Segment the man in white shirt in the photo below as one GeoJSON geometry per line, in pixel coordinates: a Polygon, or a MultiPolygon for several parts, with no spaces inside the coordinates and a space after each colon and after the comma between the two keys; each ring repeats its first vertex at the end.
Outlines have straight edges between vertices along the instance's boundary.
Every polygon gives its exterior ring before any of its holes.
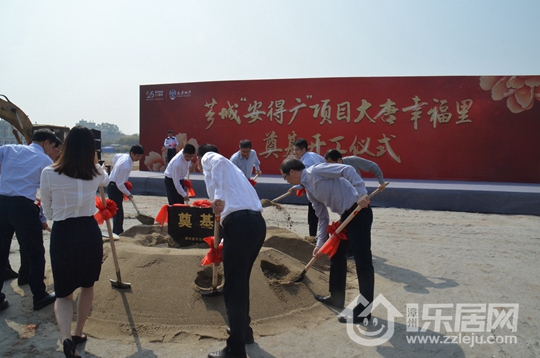
{"type": "Polygon", "coordinates": [[[178,147],[179,143],[177,139],[173,134],[173,130],[168,130],[168,135],[164,142],[164,147],[166,148],[167,152],[166,158],[166,162],[169,163],[176,154],[176,148],[178,147]]]}
{"type": "Polygon", "coordinates": [[[174,156],[164,172],[165,178],[164,178],[169,206],[177,203],[182,204],[189,201],[189,196],[183,184],[186,177],[190,169],[196,150],[194,146],[190,144],[186,144],[183,149],[174,156]]]}
{"type": "Polygon", "coordinates": [[[260,161],[259,161],[255,150],[252,149],[252,144],[250,140],[246,139],[241,140],[239,144],[240,150],[231,156],[230,161],[238,167],[244,174],[249,180],[252,176],[253,168],[255,168],[256,174],[261,175],[262,173],[260,169],[260,161]]]}
{"type": "Polygon", "coordinates": [[[131,170],[135,161],[139,161],[144,153],[144,148],[140,145],[135,145],[131,147],[129,154],[116,154],[113,159],[113,168],[109,177],[111,179],[107,189],[108,197],[116,203],[118,208],[116,215],[113,218],[113,233],[120,235],[123,231],[123,222],[124,218],[123,205],[123,197],[124,193],[130,199],[133,197],[130,191],[126,188],[125,183],[128,182],[131,170]]]}
{"type": "Polygon", "coordinates": [[[223,350],[208,354],[209,358],[228,357],[246,357],[245,344],[253,343],[253,331],[250,326],[249,305],[249,280],[253,264],[263,244],[266,233],[266,225],[261,213],[263,209],[256,191],[240,170],[226,158],[220,155],[216,146],[206,143],[198,148],[198,167],[203,173],[207,191],[215,215],[220,217],[222,227],[223,241],[224,297],[229,326],[227,344],[223,350]]]}
{"type": "Polygon", "coordinates": [[[37,190],[40,184],[40,178],[42,170],[53,162],[49,156],[59,141],[54,132],[45,129],[34,132],[31,145],[5,145],[0,147],[0,163],[2,167],[2,175],[0,181],[0,268],[0,311],[7,308],[9,304],[2,292],[4,270],[8,260],[10,247],[13,235],[15,233],[22,251],[29,261],[29,271],[28,282],[33,295],[33,310],[39,310],[54,302],[56,298],[54,294],[47,293],[45,284],[43,280],[45,269],[45,252],[42,233],[43,226],[39,216],[39,209],[35,204],[37,190]]]}

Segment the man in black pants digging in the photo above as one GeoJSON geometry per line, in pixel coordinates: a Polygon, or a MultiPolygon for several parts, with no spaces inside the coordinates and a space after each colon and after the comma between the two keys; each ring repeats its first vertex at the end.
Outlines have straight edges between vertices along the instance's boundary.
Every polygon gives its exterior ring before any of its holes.
{"type": "Polygon", "coordinates": [[[226,158],[220,155],[216,146],[207,143],[198,148],[198,160],[197,165],[203,174],[209,198],[215,215],[220,216],[223,229],[223,241],[224,295],[225,304],[229,326],[228,331],[230,335],[225,348],[217,352],[209,353],[208,358],[233,357],[246,357],[245,343],[253,343],[253,331],[250,326],[249,280],[253,264],[263,244],[266,233],[266,224],[261,214],[263,209],[257,194],[253,187],[243,173],[231,162],[226,158]]]}
{"type": "Polygon", "coordinates": [[[328,208],[334,212],[340,214],[342,223],[353,212],[357,205],[362,208],[346,226],[346,235],[348,240],[340,240],[337,252],[330,258],[329,296],[315,295],[315,299],[323,303],[339,308],[344,308],[347,268],[346,252],[349,245],[354,256],[360,293],[367,301],[366,306],[359,302],[353,310],[353,316],[338,316],[339,322],[362,323],[364,318],[371,319],[371,313],[364,311],[373,300],[374,292],[374,269],[372,261],[370,232],[373,216],[364,182],[353,167],[340,164],[317,164],[306,169],[304,164],[296,158],[288,158],[283,161],[280,168],[283,177],[289,184],[296,185],[300,184],[305,187],[308,200],[312,203],[318,218],[317,243],[313,253],[315,257],[323,256],[319,251],[328,238],[327,228],[329,221],[328,208]]]}

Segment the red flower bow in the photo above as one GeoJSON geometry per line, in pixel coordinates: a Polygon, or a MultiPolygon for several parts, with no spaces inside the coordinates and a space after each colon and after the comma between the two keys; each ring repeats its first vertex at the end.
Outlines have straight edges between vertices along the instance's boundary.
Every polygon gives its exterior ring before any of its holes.
{"type": "MultiPolygon", "coordinates": [[[[133,187],[131,182],[127,181],[129,182],[125,182],[124,184],[127,190],[131,192],[132,188],[133,187]]],[[[124,194],[123,196],[123,200],[125,201],[129,200],[128,196],[124,194]]]]}
{"type": "Polygon", "coordinates": [[[296,194],[299,198],[300,197],[306,194],[306,189],[304,188],[300,188],[302,189],[298,189],[296,192],[296,194]]]}
{"type": "Polygon", "coordinates": [[[254,186],[258,183],[253,179],[249,178],[251,179],[248,179],[251,185],[254,186]]]}
{"type": "Polygon", "coordinates": [[[325,244],[320,248],[319,252],[327,254],[331,257],[335,254],[339,246],[340,240],[347,240],[346,229],[344,229],[339,233],[335,233],[341,224],[340,222],[334,222],[328,226],[327,230],[331,238],[325,242],[325,244]]]}
{"type": "Polygon", "coordinates": [[[183,186],[188,189],[187,192],[189,197],[195,197],[196,194],[195,193],[193,188],[192,183],[189,179],[184,179],[183,182],[183,186]]]}
{"type": "Polygon", "coordinates": [[[211,264],[218,263],[222,262],[222,255],[223,245],[221,242],[218,247],[219,248],[214,248],[214,236],[210,236],[203,239],[210,247],[209,251],[206,255],[202,260],[202,266],[210,265],[211,264]]]}
{"type": "Polygon", "coordinates": [[[106,199],[106,204],[104,204],[100,198],[96,196],[95,199],[96,207],[98,208],[98,212],[93,216],[99,225],[103,224],[104,221],[112,218],[115,216],[118,209],[116,203],[110,199],[106,199]]]}

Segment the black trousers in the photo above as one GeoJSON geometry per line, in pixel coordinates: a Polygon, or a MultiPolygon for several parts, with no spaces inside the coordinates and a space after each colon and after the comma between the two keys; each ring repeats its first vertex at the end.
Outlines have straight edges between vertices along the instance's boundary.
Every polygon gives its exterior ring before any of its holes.
{"type": "MultiPolygon", "coordinates": [[[[184,204],[184,197],[181,196],[176,189],[173,179],[165,176],[165,179],[164,177],[166,191],[169,205],[178,204],[184,204]]],[[[183,187],[183,180],[180,180],[180,183],[183,187]]]]}
{"type": "MultiPolygon", "coordinates": [[[[20,253],[20,265],[18,273],[19,275],[19,280],[28,282],[29,273],[30,267],[30,262],[28,256],[24,251],[24,250],[20,245],[19,249],[20,253]]],[[[5,270],[8,272],[14,271],[10,264],[9,259],[8,259],[5,270]]]]}
{"type": "Polygon", "coordinates": [[[317,237],[318,222],[318,218],[312,205],[310,201],[308,204],[308,218],[309,232],[309,236],[317,237]]]}
{"type": "Polygon", "coordinates": [[[176,154],[176,148],[168,148],[167,151],[167,163],[169,163],[176,154]]]}
{"type": "MultiPolygon", "coordinates": [[[[348,240],[341,240],[337,251],[331,259],[329,283],[329,290],[332,297],[340,303],[345,303],[345,295],[347,268],[347,262],[346,255],[348,247],[354,255],[357,276],[360,294],[368,301],[368,304],[372,302],[374,298],[374,269],[372,261],[371,242],[371,229],[373,218],[372,208],[369,206],[360,211],[349,223],[346,227],[346,232],[348,240]]],[[[356,307],[352,310],[355,316],[359,316],[367,306],[358,302],[356,307]]],[[[345,214],[341,218],[342,222],[349,216],[345,214]]]]}
{"type": "Polygon", "coordinates": [[[260,212],[241,210],[228,214],[223,223],[223,232],[224,240],[223,249],[224,287],[224,299],[231,333],[227,341],[227,350],[234,355],[246,354],[245,347],[245,337],[253,334],[250,325],[250,292],[249,283],[252,267],[265,239],[266,231],[266,224],[260,212]]]}
{"type": "MultiPolygon", "coordinates": [[[[25,252],[29,263],[29,274],[28,276],[30,288],[35,300],[41,300],[46,294],[46,287],[43,280],[45,269],[45,249],[43,243],[42,229],[43,227],[39,217],[39,208],[35,205],[33,201],[23,197],[13,197],[0,195],[0,267],[5,268],[9,258],[9,252],[13,235],[15,233],[22,251],[25,252]]],[[[2,290],[4,277],[4,268],[0,272],[0,291],[2,290]]]]}
{"type": "Polygon", "coordinates": [[[113,218],[113,233],[119,235],[124,232],[123,227],[124,216],[123,205],[123,194],[117,187],[115,182],[110,182],[107,188],[108,198],[112,200],[116,203],[118,209],[116,214],[113,218]]]}

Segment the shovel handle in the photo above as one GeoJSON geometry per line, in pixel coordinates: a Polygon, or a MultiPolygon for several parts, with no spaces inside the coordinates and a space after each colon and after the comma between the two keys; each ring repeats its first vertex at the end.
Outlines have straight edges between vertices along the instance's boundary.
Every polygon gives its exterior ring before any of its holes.
{"type": "Polygon", "coordinates": [[[133,205],[137,213],[137,215],[141,215],[141,214],[134,200],[132,199],[134,198],[129,198],[130,201],[133,205]]]}
{"type": "MultiPolygon", "coordinates": [[[[115,247],[113,234],[110,219],[107,219],[106,221],[112,253],[116,272],[117,280],[119,283],[123,281],[121,279],[120,268],[118,262],[116,251],[115,247]]],[[[99,189],[102,202],[105,207],[106,205],[106,200],[104,190],[102,186],[99,186],[99,189]]]]}
{"type": "Polygon", "coordinates": [[[256,174],[252,179],[252,180],[256,180],[259,176],[259,174],[256,174]]]}
{"type": "MultiPolygon", "coordinates": [[[[214,229],[214,249],[217,249],[221,240],[220,235],[220,216],[216,215],[215,214],[214,229]]],[[[214,263],[213,268],[212,288],[214,292],[217,290],[218,276],[218,267],[219,263],[214,263]]]]}
{"type": "Polygon", "coordinates": [[[280,196],[272,200],[272,202],[275,202],[280,200],[292,194],[288,193],[290,192],[285,192],[287,193],[283,194],[280,196]]]}

